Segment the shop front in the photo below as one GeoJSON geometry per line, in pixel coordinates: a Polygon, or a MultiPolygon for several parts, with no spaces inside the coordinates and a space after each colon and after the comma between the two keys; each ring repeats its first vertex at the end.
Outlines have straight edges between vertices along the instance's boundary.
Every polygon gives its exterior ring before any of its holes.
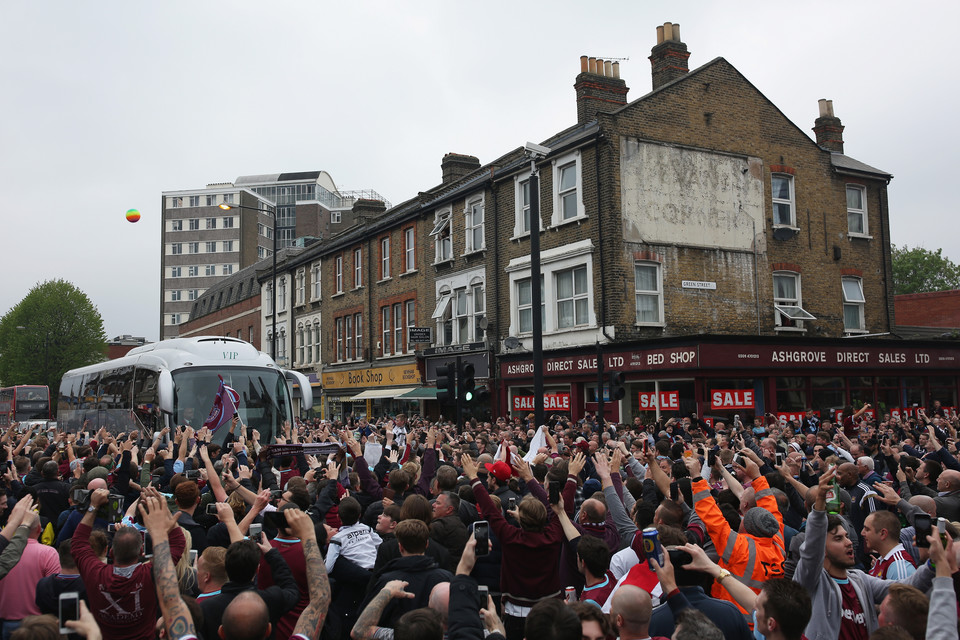
{"type": "MultiPolygon", "coordinates": [[[[752,339],[749,343],[723,338],[705,338],[695,342],[650,342],[629,350],[611,349],[602,353],[604,374],[614,371],[624,372],[626,394],[622,401],[610,402],[606,374],[601,388],[598,378],[596,351],[552,355],[543,360],[545,414],[563,413],[575,419],[598,410],[598,390],[602,388],[606,420],[626,423],[640,416],[647,424],[662,417],[687,416],[694,413],[708,421],[740,419],[750,425],[755,416],[775,415],[782,420],[799,419],[809,407],[825,419],[837,419],[846,407],[858,408],[868,402],[877,413],[912,416],[918,407],[928,407],[938,400],[945,409],[958,406],[958,378],[960,374],[960,346],[956,343],[928,343],[876,340],[834,340],[799,344],[762,338],[752,339]]],[[[512,416],[525,416],[533,411],[533,361],[502,357],[498,367],[502,383],[498,403],[501,411],[512,416]]]]}
{"type": "Polygon", "coordinates": [[[337,369],[323,372],[322,377],[324,393],[324,418],[332,420],[344,420],[350,417],[383,417],[409,410],[410,406],[410,398],[403,398],[421,387],[422,379],[419,367],[415,363],[352,369],[337,369]]]}

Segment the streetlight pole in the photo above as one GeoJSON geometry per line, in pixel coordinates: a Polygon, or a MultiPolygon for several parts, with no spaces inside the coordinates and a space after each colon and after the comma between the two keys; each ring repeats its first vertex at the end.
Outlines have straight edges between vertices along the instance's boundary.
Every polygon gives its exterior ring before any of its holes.
{"type": "Polygon", "coordinates": [[[532,318],[532,343],[533,385],[535,425],[537,429],[544,424],[544,392],[541,299],[540,224],[541,220],[539,196],[539,171],[537,162],[546,158],[552,149],[529,142],[525,146],[525,156],[530,159],[529,197],[530,213],[530,275],[532,318]]]}
{"type": "Polygon", "coordinates": [[[242,205],[229,204],[225,202],[218,207],[224,210],[239,209],[244,209],[272,214],[272,228],[273,244],[272,267],[272,282],[271,286],[272,302],[272,326],[271,357],[276,363],[276,344],[278,336],[277,329],[277,250],[278,243],[277,238],[277,217],[276,206],[274,203],[272,211],[258,207],[253,207],[242,205]]]}

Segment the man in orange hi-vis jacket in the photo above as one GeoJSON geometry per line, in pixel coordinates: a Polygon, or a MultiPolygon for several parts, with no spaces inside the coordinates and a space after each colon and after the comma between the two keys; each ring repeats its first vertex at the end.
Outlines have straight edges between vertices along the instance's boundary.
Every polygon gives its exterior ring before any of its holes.
{"type": "MultiPolygon", "coordinates": [[[[697,457],[684,458],[693,480],[692,486],[694,505],[697,514],[702,521],[720,557],[718,564],[730,573],[723,573],[715,581],[712,593],[713,597],[737,603],[722,586],[724,579],[737,579],[759,594],[764,582],[772,578],[784,576],[782,567],[785,557],[783,533],[783,518],[779,511],[777,502],[765,478],[760,475],[759,468],[753,460],[744,455],[744,468],[755,494],[757,506],[749,509],[743,516],[739,531],[733,531],[711,494],[709,484],[700,477],[701,465],[697,457]]],[[[741,611],[749,617],[749,613],[740,607],[741,611]]]]}

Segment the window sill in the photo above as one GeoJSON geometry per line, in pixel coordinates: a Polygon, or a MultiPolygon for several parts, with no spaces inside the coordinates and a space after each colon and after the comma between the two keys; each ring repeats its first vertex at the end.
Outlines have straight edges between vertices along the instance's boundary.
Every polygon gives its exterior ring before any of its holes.
{"type": "Polygon", "coordinates": [[[387,276],[387,277],[382,278],[377,281],[377,284],[384,283],[389,281],[393,279],[392,278],[391,276],[387,276]]]}
{"type": "Polygon", "coordinates": [[[666,325],[665,322],[638,322],[633,325],[639,328],[659,328],[663,329],[666,325]]]}
{"type": "Polygon", "coordinates": [[[483,247],[482,248],[475,250],[468,251],[461,254],[461,257],[466,257],[479,254],[482,255],[485,253],[486,249],[487,248],[483,247]]]}
{"type": "Polygon", "coordinates": [[[363,285],[359,285],[361,286],[353,287],[350,292],[354,292],[359,291],[363,289],[363,285]]]}
{"type": "Polygon", "coordinates": [[[418,269],[414,269],[406,271],[405,271],[399,274],[400,278],[413,275],[418,273],[418,269]]]}
{"type": "Polygon", "coordinates": [[[434,266],[437,267],[447,264],[451,264],[455,261],[453,257],[448,257],[450,258],[442,259],[438,260],[431,264],[434,266]]]}
{"type": "MultiPolygon", "coordinates": [[[[561,335],[567,333],[581,332],[586,330],[597,329],[596,325],[586,324],[585,325],[581,325],[559,329],[549,330],[543,330],[543,335],[548,335],[552,336],[557,335],[561,335]]],[[[530,338],[533,336],[532,332],[517,333],[514,337],[523,338],[530,338]]]]}
{"type": "Polygon", "coordinates": [[[344,291],[340,291],[331,295],[331,299],[341,297],[345,295],[345,293],[344,291]]]}
{"type": "Polygon", "coordinates": [[[781,229],[785,229],[793,231],[798,233],[802,230],[799,227],[791,225],[785,224],[778,224],[774,223],[771,227],[775,230],[781,229]]]}
{"type": "Polygon", "coordinates": [[[806,333],[807,329],[800,327],[795,327],[777,326],[773,329],[778,333],[806,333]]]}
{"type": "Polygon", "coordinates": [[[873,236],[867,234],[848,232],[847,237],[851,240],[856,239],[869,240],[873,240],[873,236]]]}
{"type": "Polygon", "coordinates": [[[583,215],[578,216],[561,221],[554,221],[547,229],[558,229],[563,226],[570,224],[575,223],[579,224],[589,219],[587,215],[583,215]]]}
{"type": "Polygon", "coordinates": [[[858,335],[869,334],[868,330],[862,329],[851,330],[849,329],[844,329],[844,335],[858,335]]]}
{"type": "Polygon", "coordinates": [[[399,353],[397,354],[382,355],[375,358],[378,360],[388,360],[409,357],[410,353],[399,353]]]}

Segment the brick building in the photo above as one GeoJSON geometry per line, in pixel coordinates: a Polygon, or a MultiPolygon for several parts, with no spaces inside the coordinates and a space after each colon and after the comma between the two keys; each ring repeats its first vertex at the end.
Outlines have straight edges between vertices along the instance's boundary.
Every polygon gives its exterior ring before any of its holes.
{"type": "Polygon", "coordinates": [[[261,350],[260,285],[256,276],[257,265],[253,264],[217,282],[194,301],[189,311],[191,319],[179,326],[179,336],[184,337],[212,335],[216,336],[235,337],[249,342],[257,348],[261,350]]]}
{"type": "MultiPolygon", "coordinates": [[[[721,417],[770,413],[792,416],[808,407],[827,413],[868,401],[886,412],[938,401],[957,405],[958,344],[895,341],[887,195],[891,175],[844,154],[843,125],[828,100],[820,100],[811,138],[722,57],[689,71],[678,24],[657,27],[657,42],[651,52],[652,90],[631,102],[617,63],[584,57],[574,85],[577,122],[541,143],[549,152],[538,161],[544,386],[552,410],[579,416],[596,408],[603,382],[597,367],[626,374],[626,398],[606,405],[606,417],[618,420],[665,410],[721,417]]],[[[438,366],[458,355],[474,364],[478,379],[493,390],[492,412],[527,414],[532,403],[532,350],[530,159],[520,147],[487,164],[469,155],[447,154],[441,161],[441,183],[376,216],[357,215],[358,226],[286,260],[284,270],[304,295],[292,310],[294,366],[314,373],[324,394],[315,394],[328,414],[393,411],[410,406],[435,416],[442,409],[430,400],[438,366]]]]}

